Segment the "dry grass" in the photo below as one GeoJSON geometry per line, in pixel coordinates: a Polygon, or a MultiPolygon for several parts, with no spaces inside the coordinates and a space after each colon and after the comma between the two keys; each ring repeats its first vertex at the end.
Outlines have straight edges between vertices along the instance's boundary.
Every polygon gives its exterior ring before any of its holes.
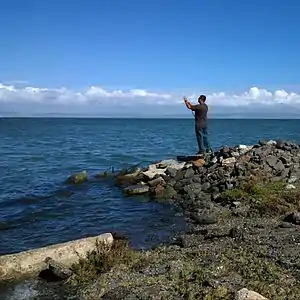
{"type": "Polygon", "coordinates": [[[100,243],[97,244],[94,251],[88,253],[86,258],[80,259],[78,263],[73,266],[74,275],[72,279],[73,282],[80,283],[92,282],[92,281],[97,279],[102,274],[107,272],[111,270],[114,266],[123,264],[128,265],[132,264],[134,260],[138,258],[138,253],[129,248],[128,241],[124,240],[116,240],[111,246],[100,243]]]}

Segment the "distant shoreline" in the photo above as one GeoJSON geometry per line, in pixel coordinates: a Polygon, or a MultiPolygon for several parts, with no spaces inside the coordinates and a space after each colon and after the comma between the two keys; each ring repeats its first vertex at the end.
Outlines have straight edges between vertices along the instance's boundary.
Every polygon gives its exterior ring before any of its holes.
{"type": "MultiPolygon", "coordinates": [[[[100,117],[94,116],[64,116],[66,115],[60,116],[6,116],[1,116],[0,114],[0,119],[94,119],[117,120],[121,119],[134,120],[189,120],[192,118],[190,117],[166,117],[168,116],[160,117],[132,117],[122,116],[110,117],[98,116],[100,117]]],[[[283,118],[261,117],[256,117],[258,118],[252,117],[213,117],[209,119],[211,120],[281,120],[285,121],[294,120],[300,120],[300,116],[298,117],[283,118]]]]}

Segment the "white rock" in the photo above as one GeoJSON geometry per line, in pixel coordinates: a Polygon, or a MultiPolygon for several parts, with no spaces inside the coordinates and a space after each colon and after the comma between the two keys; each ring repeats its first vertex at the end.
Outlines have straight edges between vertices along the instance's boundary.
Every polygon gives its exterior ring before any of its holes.
{"type": "Polygon", "coordinates": [[[227,158],[222,160],[222,166],[227,166],[231,165],[235,163],[236,159],[235,157],[229,157],[231,158],[227,158]]]}
{"type": "Polygon", "coordinates": [[[252,148],[253,150],[253,146],[245,145],[239,145],[238,148],[240,152],[240,154],[244,154],[251,150],[252,148]]]}
{"type": "Polygon", "coordinates": [[[234,157],[239,157],[240,155],[240,153],[236,151],[235,151],[230,154],[234,157]]]}
{"type": "Polygon", "coordinates": [[[244,288],[240,290],[239,290],[236,295],[235,300],[268,300],[268,299],[256,292],[249,290],[245,288],[244,288]]]}
{"type": "Polygon", "coordinates": [[[277,142],[273,140],[270,140],[265,144],[270,145],[276,145],[277,143],[277,142]]]}
{"type": "Polygon", "coordinates": [[[240,145],[237,147],[241,150],[249,149],[247,148],[250,146],[245,145],[240,145]]]}
{"type": "Polygon", "coordinates": [[[218,162],[218,161],[217,157],[212,157],[214,158],[210,161],[214,164],[218,162]]]}
{"type": "Polygon", "coordinates": [[[187,163],[183,162],[179,162],[175,160],[171,159],[167,159],[169,160],[164,160],[160,162],[155,165],[158,168],[168,168],[168,167],[178,170],[182,169],[185,165],[187,163]]]}
{"type": "Polygon", "coordinates": [[[141,173],[143,174],[149,178],[150,180],[154,178],[157,175],[165,175],[165,173],[166,169],[156,169],[152,168],[144,172],[141,173]]]}
{"type": "Polygon", "coordinates": [[[294,183],[299,179],[295,176],[292,176],[288,179],[288,183],[294,183]]]}
{"type": "Polygon", "coordinates": [[[150,180],[154,178],[157,175],[165,175],[167,168],[171,168],[177,170],[179,170],[185,167],[186,162],[176,162],[178,161],[171,159],[167,159],[169,160],[164,160],[158,163],[149,165],[148,170],[141,173],[143,174],[149,178],[150,180]]]}
{"type": "Polygon", "coordinates": [[[296,187],[292,184],[287,184],[285,188],[288,190],[296,189],[296,187]]]}

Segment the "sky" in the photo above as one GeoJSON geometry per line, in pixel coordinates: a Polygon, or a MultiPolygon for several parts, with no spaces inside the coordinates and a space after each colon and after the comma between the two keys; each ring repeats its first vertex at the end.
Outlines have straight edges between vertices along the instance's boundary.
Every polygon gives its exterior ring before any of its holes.
{"type": "Polygon", "coordinates": [[[299,36],[300,20],[299,15],[300,3],[296,0],[255,0],[249,1],[227,0],[191,0],[187,1],[155,0],[84,0],[69,1],[37,0],[0,0],[0,27],[3,33],[0,42],[0,116],[65,115],[111,117],[179,117],[190,116],[181,98],[186,95],[193,103],[201,93],[206,95],[211,117],[260,117],[293,118],[300,116],[300,41],[299,36]]]}

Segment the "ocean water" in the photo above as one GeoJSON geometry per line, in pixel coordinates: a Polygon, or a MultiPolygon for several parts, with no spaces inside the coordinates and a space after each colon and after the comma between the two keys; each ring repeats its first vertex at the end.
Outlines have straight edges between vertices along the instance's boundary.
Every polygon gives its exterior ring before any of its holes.
{"type": "MultiPolygon", "coordinates": [[[[192,119],[99,119],[41,118],[0,118],[0,255],[26,250],[33,248],[113,231],[125,234],[131,238],[133,247],[144,248],[164,241],[173,233],[184,228],[184,219],[180,214],[167,205],[150,202],[145,197],[129,198],[123,197],[122,192],[110,182],[93,179],[93,175],[113,167],[118,169],[139,163],[147,164],[155,160],[173,158],[179,155],[195,153],[197,149],[192,119]],[[62,192],[66,187],[64,182],[69,175],[85,169],[91,176],[91,181],[78,187],[72,187],[72,196],[62,192]]],[[[223,145],[254,144],[260,139],[285,139],[300,143],[300,120],[217,120],[210,120],[210,139],[213,147],[217,148],[223,145]]],[[[16,286],[0,289],[0,299],[46,299],[44,294],[39,296],[39,283],[35,281],[27,281],[16,286]]],[[[53,294],[46,292],[54,299],[62,299],[52,287],[53,294]]]]}
{"type": "MultiPolygon", "coordinates": [[[[120,189],[113,186],[111,182],[93,180],[81,186],[72,188],[73,195],[57,192],[65,188],[64,181],[72,173],[85,170],[92,176],[113,166],[117,169],[141,162],[145,164],[157,159],[174,158],[178,155],[193,153],[197,151],[192,119],[107,119],[33,118],[1,118],[0,124],[0,254],[6,254],[112,231],[124,233],[130,237],[135,247],[147,247],[164,240],[171,234],[184,226],[184,219],[168,206],[147,201],[144,197],[134,198],[124,198],[120,189]]],[[[217,120],[210,120],[210,139],[214,149],[223,145],[250,144],[256,143],[259,139],[287,139],[300,143],[300,120],[217,120]]]]}
{"type": "MultiPolygon", "coordinates": [[[[150,202],[143,198],[124,198],[121,191],[108,182],[94,180],[81,186],[72,188],[73,194],[59,193],[64,187],[64,181],[72,173],[85,170],[92,176],[111,167],[118,169],[141,162],[145,164],[157,159],[173,158],[177,155],[193,153],[197,150],[192,119],[93,119],[19,118],[1,118],[0,124],[0,254],[11,253],[111,231],[121,232],[131,237],[133,245],[137,247],[147,247],[164,240],[171,234],[184,226],[183,218],[166,205],[150,202]]],[[[210,120],[210,139],[214,149],[223,145],[250,144],[256,143],[259,139],[277,139],[281,138],[300,142],[300,120],[210,120]]]]}

